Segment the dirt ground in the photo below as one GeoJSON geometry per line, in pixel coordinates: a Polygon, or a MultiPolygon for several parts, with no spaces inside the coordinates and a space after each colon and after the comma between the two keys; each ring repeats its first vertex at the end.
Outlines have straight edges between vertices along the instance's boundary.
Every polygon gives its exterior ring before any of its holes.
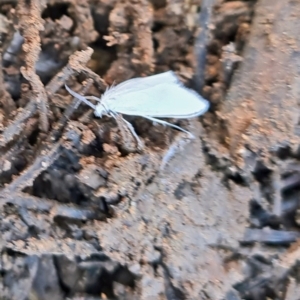
{"type": "Polygon", "coordinates": [[[300,221],[299,217],[300,177],[300,134],[299,119],[300,79],[300,2],[293,0],[248,0],[241,1],[203,0],[0,0],[0,9],[0,174],[0,299],[19,300],[103,299],[154,300],[210,299],[215,300],[300,300],[300,221]],[[135,77],[143,77],[173,70],[185,85],[196,90],[211,103],[209,111],[201,117],[188,120],[167,120],[188,130],[196,137],[192,141],[185,133],[138,117],[124,117],[132,124],[144,147],[139,149],[134,138],[120,120],[107,117],[96,118],[89,107],[72,98],[65,88],[65,84],[80,94],[100,97],[107,87],[135,77]]]}

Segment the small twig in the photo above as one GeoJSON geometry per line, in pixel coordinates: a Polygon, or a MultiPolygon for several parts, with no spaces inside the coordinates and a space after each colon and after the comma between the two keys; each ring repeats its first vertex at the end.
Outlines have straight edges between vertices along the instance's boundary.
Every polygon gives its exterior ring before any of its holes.
{"type": "Polygon", "coordinates": [[[3,72],[2,65],[2,53],[0,53],[0,100],[2,104],[4,112],[5,112],[6,116],[6,118],[8,118],[10,114],[15,108],[15,104],[11,96],[7,91],[5,88],[3,72]]]}
{"type": "Polygon", "coordinates": [[[87,220],[102,220],[107,217],[104,212],[100,210],[96,211],[91,209],[83,209],[79,207],[72,205],[61,204],[55,201],[51,200],[43,199],[24,193],[8,193],[2,192],[0,196],[0,207],[6,204],[12,204],[27,210],[30,210],[49,213],[51,210],[53,218],[57,217],[61,217],[80,220],[82,221],[87,220]]]}
{"type": "Polygon", "coordinates": [[[209,39],[210,28],[209,26],[211,23],[213,6],[214,6],[217,0],[202,0],[201,11],[199,18],[199,26],[201,31],[195,43],[195,52],[197,61],[197,65],[196,67],[194,80],[195,88],[200,93],[204,84],[205,74],[205,70],[207,50],[207,46],[209,39]]]}
{"type": "Polygon", "coordinates": [[[93,53],[93,49],[88,47],[87,50],[77,51],[72,55],[70,57],[67,66],[64,67],[61,72],[58,73],[48,84],[46,88],[47,92],[50,96],[56,93],[59,88],[64,85],[69,78],[73,75],[78,74],[83,74],[90,78],[94,80],[100,90],[106,90],[107,85],[103,79],[97,74],[85,67],[85,66],[90,59],[93,53]]]}
{"type": "Polygon", "coordinates": [[[48,132],[49,128],[48,111],[48,98],[44,86],[39,77],[36,73],[35,68],[36,63],[38,60],[41,49],[41,39],[39,33],[40,31],[44,30],[43,21],[41,17],[41,13],[44,1],[38,0],[33,0],[29,1],[24,0],[20,0],[18,6],[18,15],[20,19],[20,30],[24,38],[24,42],[22,47],[25,53],[25,61],[26,67],[22,67],[21,70],[22,75],[30,82],[35,100],[36,101],[40,116],[40,127],[43,132],[48,132]]]}
{"type": "MultiPolygon", "coordinates": [[[[28,122],[28,125],[23,132],[23,135],[8,149],[3,149],[3,154],[1,151],[0,154],[0,178],[4,172],[8,171],[9,170],[3,166],[9,166],[10,170],[14,164],[13,162],[17,157],[22,155],[22,154],[28,147],[28,138],[31,134],[32,131],[38,128],[38,120],[36,119],[31,119],[31,122],[28,122]],[[11,163],[7,165],[7,162],[11,162],[11,163]],[[6,150],[7,152],[4,151],[6,150]]],[[[25,159],[28,161],[28,158],[25,159]]]]}
{"type": "Polygon", "coordinates": [[[145,0],[141,0],[135,3],[130,3],[130,9],[128,10],[133,22],[132,21],[131,31],[134,37],[134,45],[132,49],[132,61],[138,73],[152,74],[154,70],[154,51],[152,31],[151,29],[153,18],[153,11],[150,7],[149,1],[145,0]],[[143,14],[143,18],[139,17],[143,14]]]}
{"type": "Polygon", "coordinates": [[[5,62],[14,63],[16,60],[18,55],[22,48],[22,45],[24,41],[24,39],[21,35],[19,31],[13,32],[14,28],[12,28],[11,32],[14,34],[9,39],[7,38],[8,41],[6,43],[3,48],[3,61],[5,62]]]}
{"type": "MultiPolygon", "coordinates": [[[[80,73],[82,69],[83,73],[87,70],[84,66],[90,59],[93,51],[90,47],[87,50],[77,51],[72,55],[70,57],[68,65],[51,80],[46,87],[46,92],[50,97],[58,91],[72,75],[80,73]]],[[[0,138],[0,148],[3,148],[17,136],[19,136],[23,129],[27,119],[34,115],[37,109],[36,103],[33,98],[17,116],[13,122],[4,130],[3,134],[0,138]]],[[[98,87],[104,90],[107,86],[100,76],[90,71],[90,74],[94,74],[92,79],[97,80],[96,83],[98,87]]]]}
{"type": "Polygon", "coordinates": [[[261,229],[247,228],[245,231],[243,239],[240,242],[244,244],[263,243],[270,245],[288,245],[297,241],[300,237],[300,233],[296,231],[280,230],[274,230],[269,228],[265,229],[261,229]]]}
{"type": "MultiPolygon", "coordinates": [[[[25,141],[27,137],[22,137],[24,138],[19,139],[8,151],[0,156],[0,165],[3,165],[5,161],[10,160],[13,158],[17,157],[17,155],[24,151],[25,147],[25,141]]],[[[1,172],[0,170],[0,174],[1,176],[1,172]]]]}
{"type": "Polygon", "coordinates": [[[27,194],[25,193],[16,193],[6,192],[2,191],[0,197],[0,207],[8,203],[10,203],[27,209],[32,210],[42,211],[49,212],[55,203],[52,201],[47,200],[38,198],[27,194]]]}
{"type": "Polygon", "coordinates": [[[15,4],[19,1],[17,0],[1,0],[1,4],[3,5],[4,4],[15,4]]]}
{"type": "Polygon", "coordinates": [[[282,205],[281,186],[281,178],[280,173],[278,168],[276,168],[273,172],[273,182],[274,196],[273,207],[273,211],[274,215],[279,216],[281,216],[282,212],[282,205]]]}
{"type": "Polygon", "coordinates": [[[43,156],[43,154],[37,157],[31,166],[24,171],[21,175],[5,188],[3,192],[5,192],[9,193],[21,191],[24,187],[32,185],[33,182],[38,175],[43,171],[47,169],[57,158],[60,154],[62,147],[61,149],[61,144],[59,141],[58,143],[54,145],[52,149],[45,154],[43,156]]]}
{"type": "MultiPolygon", "coordinates": [[[[79,106],[82,102],[78,99],[73,97],[73,101],[70,104],[66,109],[63,115],[58,122],[57,126],[54,129],[50,136],[48,140],[53,141],[51,142],[56,141],[61,137],[61,134],[66,124],[74,112],[79,106]]],[[[80,94],[85,95],[93,83],[91,79],[88,79],[80,94]]]]}
{"type": "Polygon", "coordinates": [[[17,134],[18,136],[23,129],[25,124],[25,121],[34,115],[36,111],[36,105],[35,101],[31,100],[22,111],[23,112],[19,113],[12,123],[7,127],[6,128],[3,133],[0,137],[0,148],[1,148],[5,147],[8,143],[12,141],[17,134]]]}

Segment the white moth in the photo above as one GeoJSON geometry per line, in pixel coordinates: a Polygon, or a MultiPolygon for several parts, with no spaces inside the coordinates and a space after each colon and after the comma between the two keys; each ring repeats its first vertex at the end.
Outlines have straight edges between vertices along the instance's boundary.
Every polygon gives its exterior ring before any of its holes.
{"type": "MultiPolygon", "coordinates": [[[[100,99],[92,96],[88,97],[84,97],[71,90],[68,86],[65,86],[68,92],[76,98],[84,102],[94,109],[95,116],[100,117],[107,115],[115,118],[117,114],[121,114],[133,116],[139,116],[161,124],[173,127],[187,133],[193,138],[192,134],[178,126],[156,118],[174,118],[181,119],[197,117],[205,113],[209,108],[209,102],[193,90],[186,88],[179,80],[173,71],[168,71],[163,73],[142,78],[134,78],[107,89],[100,99]],[[96,106],[86,99],[93,99],[99,102],[96,106]]],[[[140,145],[140,141],[131,124],[127,120],[123,119],[137,141],[140,145]]]]}

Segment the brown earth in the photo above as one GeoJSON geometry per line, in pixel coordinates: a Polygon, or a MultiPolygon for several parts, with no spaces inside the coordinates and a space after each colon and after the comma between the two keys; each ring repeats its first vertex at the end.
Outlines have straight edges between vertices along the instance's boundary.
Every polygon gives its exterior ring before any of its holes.
{"type": "Polygon", "coordinates": [[[2,68],[0,72],[0,251],[0,299],[38,300],[83,299],[172,299],[253,300],[272,299],[299,300],[299,225],[300,167],[299,129],[300,63],[300,2],[293,0],[224,1],[216,0],[1,0],[0,5],[0,44],[2,68]],[[144,145],[142,150],[137,148],[136,142],[120,118],[95,118],[91,109],[66,93],[64,84],[81,94],[100,96],[108,86],[136,77],[143,77],[172,69],[185,85],[194,89],[211,102],[210,110],[204,116],[190,120],[167,120],[192,132],[196,138],[190,141],[183,132],[136,117],[125,117],[132,125],[144,145]]]}

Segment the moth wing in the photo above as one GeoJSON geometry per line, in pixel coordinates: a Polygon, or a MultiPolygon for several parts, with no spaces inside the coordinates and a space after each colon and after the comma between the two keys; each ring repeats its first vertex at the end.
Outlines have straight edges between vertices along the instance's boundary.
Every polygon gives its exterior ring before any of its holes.
{"type": "Polygon", "coordinates": [[[147,89],[159,84],[164,83],[168,84],[166,83],[180,84],[180,82],[178,78],[174,72],[172,71],[168,71],[166,72],[146,77],[136,78],[134,78],[130,79],[108,89],[103,96],[104,98],[107,96],[110,98],[115,98],[124,93],[130,93],[136,91],[140,91],[144,89],[147,89]]]}
{"type": "Polygon", "coordinates": [[[189,118],[198,116],[205,113],[209,107],[209,102],[193,90],[187,88],[179,84],[167,83],[168,84],[162,83],[146,89],[121,94],[116,100],[107,102],[108,108],[116,112],[127,115],[157,117],[164,118],[189,118]]]}

